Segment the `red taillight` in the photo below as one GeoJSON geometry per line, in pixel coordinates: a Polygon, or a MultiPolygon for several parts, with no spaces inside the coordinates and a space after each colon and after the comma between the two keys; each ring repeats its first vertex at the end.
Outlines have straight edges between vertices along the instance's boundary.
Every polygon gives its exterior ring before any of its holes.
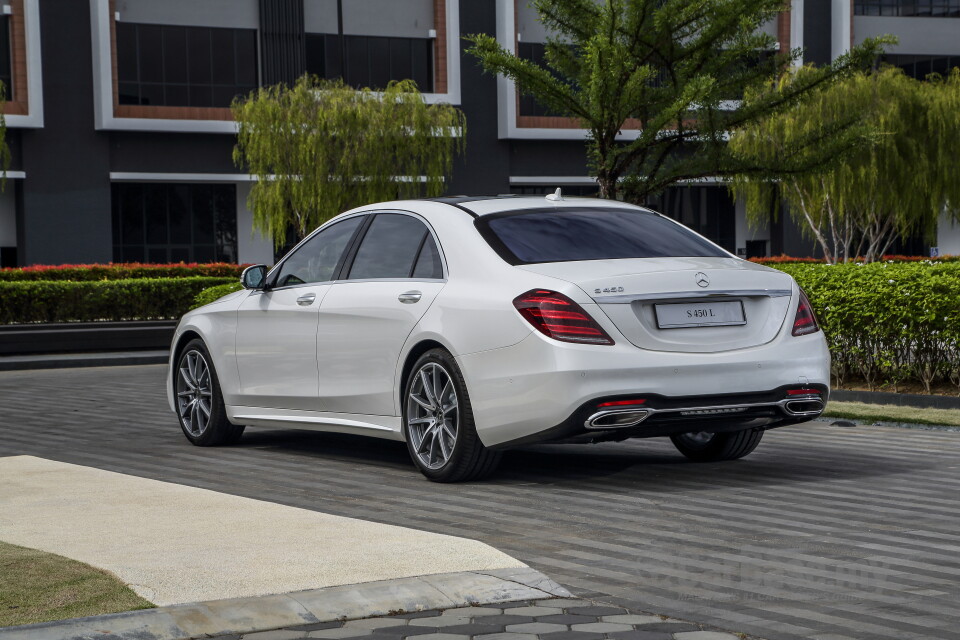
{"type": "Polygon", "coordinates": [[[821,392],[815,389],[790,389],[786,391],[787,396],[810,395],[821,395],[821,392]]]}
{"type": "Polygon", "coordinates": [[[819,327],[811,305],[801,289],[799,298],[799,302],[795,317],[792,333],[793,336],[800,336],[810,334],[819,331],[819,327]]]}
{"type": "Polygon", "coordinates": [[[600,403],[597,406],[598,408],[641,405],[647,401],[644,399],[633,399],[631,400],[625,400],[611,401],[600,403]]]}
{"type": "Polygon", "coordinates": [[[524,318],[542,333],[556,340],[579,343],[607,345],[613,345],[614,341],[605,332],[577,303],[560,293],[547,290],[532,290],[514,299],[513,304],[524,318]]]}

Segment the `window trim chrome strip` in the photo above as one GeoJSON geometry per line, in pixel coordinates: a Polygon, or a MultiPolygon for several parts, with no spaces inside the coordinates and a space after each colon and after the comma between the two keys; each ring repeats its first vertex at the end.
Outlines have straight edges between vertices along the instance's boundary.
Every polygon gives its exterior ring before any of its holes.
{"type": "Polygon", "coordinates": [[[742,289],[736,290],[692,291],[636,294],[592,297],[596,304],[628,304],[639,301],[662,301],[686,299],[747,297],[785,297],[792,296],[792,289],[742,289]]]}

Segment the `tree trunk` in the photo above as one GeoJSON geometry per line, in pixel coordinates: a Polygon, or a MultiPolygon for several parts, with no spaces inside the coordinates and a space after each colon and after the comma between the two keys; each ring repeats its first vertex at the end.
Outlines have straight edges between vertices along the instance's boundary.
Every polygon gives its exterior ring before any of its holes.
{"type": "Polygon", "coordinates": [[[836,264],[836,259],[829,244],[822,231],[816,223],[808,210],[803,192],[796,186],[796,185],[792,185],[799,199],[800,205],[800,209],[809,227],[814,234],[824,253],[825,261],[829,264],[836,264]]]}
{"type": "Polygon", "coordinates": [[[605,199],[616,199],[618,194],[617,190],[618,184],[618,177],[611,172],[602,170],[597,174],[597,180],[599,188],[599,197],[605,199]]]}

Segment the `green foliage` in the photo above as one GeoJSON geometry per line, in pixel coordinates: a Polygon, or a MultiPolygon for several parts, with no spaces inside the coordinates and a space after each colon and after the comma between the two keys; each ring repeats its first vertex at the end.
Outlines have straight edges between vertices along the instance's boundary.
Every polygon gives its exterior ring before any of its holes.
{"type": "Polygon", "coordinates": [[[234,281],[234,278],[187,277],[183,278],[146,278],[119,280],[87,281],[43,280],[0,282],[0,324],[48,322],[143,320],[176,319],[188,310],[199,292],[209,287],[234,281]]]}
{"type": "Polygon", "coordinates": [[[905,380],[919,381],[929,393],[932,383],[952,380],[960,386],[960,262],[943,263],[926,261],[910,263],[876,262],[871,264],[853,263],[839,264],[783,263],[770,266],[792,275],[807,294],[830,344],[834,374],[840,384],[852,375],[861,377],[872,387],[885,383],[895,385],[905,380]]]}
{"type": "MultiPolygon", "coordinates": [[[[769,266],[774,266],[785,263],[809,263],[822,264],[826,262],[824,259],[808,257],[793,257],[785,255],[759,258],[749,258],[748,261],[769,266]]],[[[923,262],[929,263],[934,262],[930,258],[922,256],[890,255],[883,255],[883,261],[895,263],[906,262],[910,263],[923,262]]],[[[935,259],[935,263],[960,262],[960,255],[942,255],[935,259]]]]}
{"type": "Polygon", "coordinates": [[[635,203],[680,181],[710,176],[755,175],[767,178],[810,169],[847,149],[851,141],[843,132],[856,123],[858,114],[851,112],[847,121],[834,123],[832,136],[814,135],[796,142],[809,153],[768,158],[760,162],[730,153],[726,143],[727,133],[793,106],[812,91],[870,63],[887,39],[871,39],[828,66],[808,72],[778,93],[754,91],[754,100],[731,103],[756,86],[770,83],[802,55],[799,49],[774,54],[775,39],[760,28],[784,10],[784,0],[533,0],[547,31],[556,35],[547,42],[545,68],[516,56],[487,34],[466,37],[474,45],[467,51],[478,58],[487,72],[502,74],[515,81],[519,89],[559,115],[575,117],[589,133],[588,157],[602,197],[615,198],[619,191],[635,203]],[[635,141],[617,140],[630,118],[641,129],[635,141]]]}
{"type": "MultiPolygon", "coordinates": [[[[865,114],[861,124],[846,130],[853,138],[852,151],[822,165],[816,172],[786,176],[775,182],[743,174],[732,182],[733,191],[746,199],[748,216],[755,222],[767,219],[772,201],[783,200],[808,234],[817,240],[830,263],[863,257],[868,263],[880,258],[896,237],[920,233],[933,238],[941,212],[946,209],[956,216],[960,205],[960,182],[956,178],[956,151],[960,143],[960,69],[948,76],[923,82],[906,77],[901,70],[888,67],[872,73],[857,73],[810,95],[804,103],[740,129],[730,138],[730,151],[747,161],[762,163],[785,154],[795,154],[802,163],[818,156],[798,146],[798,141],[818,136],[827,137],[854,112],[865,114]]],[[[780,94],[813,70],[805,68],[787,77],[777,87],[749,95],[748,102],[766,94],[780,94]]]]}
{"type": "Polygon", "coordinates": [[[163,264],[117,263],[115,264],[63,265],[41,265],[19,268],[8,268],[0,269],[0,281],[53,280],[91,281],[139,278],[229,277],[239,277],[245,265],[239,265],[227,263],[183,263],[163,264]]]}
{"type": "Polygon", "coordinates": [[[190,308],[192,309],[209,304],[228,294],[244,289],[240,282],[234,282],[223,284],[205,289],[196,294],[193,303],[190,308]]]}
{"type": "Polygon", "coordinates": [[[239,125],[238,139],[233,160],[257,177],[249,197],[255,228],[273,238],[278,249],[285,243],[289,229],[300,239],[324,221],[348,209],[373,202],[403,198],[441,195],[455,154],[464,150],[465,120],[461,111],[447,104],[427,105],[413,81],[392,82],[383,92],[375,93],[368,89],[356,90],[338,81],[323,80],[306,75],[291,88],[281,85],[261,88],[246,99],[237,99],[233,105],[234,116],[239,125]]]}

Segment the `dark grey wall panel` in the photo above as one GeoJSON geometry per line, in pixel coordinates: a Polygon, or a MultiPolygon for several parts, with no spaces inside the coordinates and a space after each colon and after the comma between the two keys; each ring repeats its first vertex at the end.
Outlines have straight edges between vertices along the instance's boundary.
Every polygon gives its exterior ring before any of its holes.
{"type": "Polygon", "coordinates": [[[304,19],[303,0],[260,0],[261,77],[263,86],[281,83],[292,84],[304,73],[306,64],[305,51],[304,19]]]}
{"type": "Polygon", "coordinates": [[[236,139],[234,135],[213,134],[126,132],[110,132],[110,171],[115,172],[241,173],[232,162],[232,154],[236,139]]]}
{"type": "Polygon", "coordinates": [[[518,140],[511,143],[511,176],[587,176],[586,145],[584,141],[518,140]]]}
{"type": "MultiPolygon", "coordinates": [[[[455,163],[453,175],[447,194],[488,194],[503,193],[509,191],[510,160],[508,143],[498,139],[496,76],[484,73],[474,58],[461,52],[461,78],[462,105],[467,121],[466,155],[455,163]]],[[[496,36],[496,3],[471,0],[460,0],[461,33],[487,33],[496,36]]]]}
{"type": "Polygon", "coordinates": [[[782,253],[791,256],[807,256],[822,257],[822,252],[816,240],[804,233],[804,228],[788,214],[784,217],[782,228],[783,237],[782,253]]]}
{"type": "Polygon", "coordinates": [[[44,129],[22,131],[22,165],[27,177],[23,182],[22,208],[27,213],[18,217],[19,259],[22,264],[79,262],[106,262],[112,258],[112,239],[109,178],[109,143],[107,135],[94,130],[90,12],[90,3],[73,0],[40,0],[41,49],[43,63],[44,129]]]}
{"type": "Polygon", "coordinates": [[[6,137],[5,139],[11,154],[10,171],[18,170],[22,170],[22,152],[21,129],[14,129],[8,128],[6,131],[6,137]]]}

